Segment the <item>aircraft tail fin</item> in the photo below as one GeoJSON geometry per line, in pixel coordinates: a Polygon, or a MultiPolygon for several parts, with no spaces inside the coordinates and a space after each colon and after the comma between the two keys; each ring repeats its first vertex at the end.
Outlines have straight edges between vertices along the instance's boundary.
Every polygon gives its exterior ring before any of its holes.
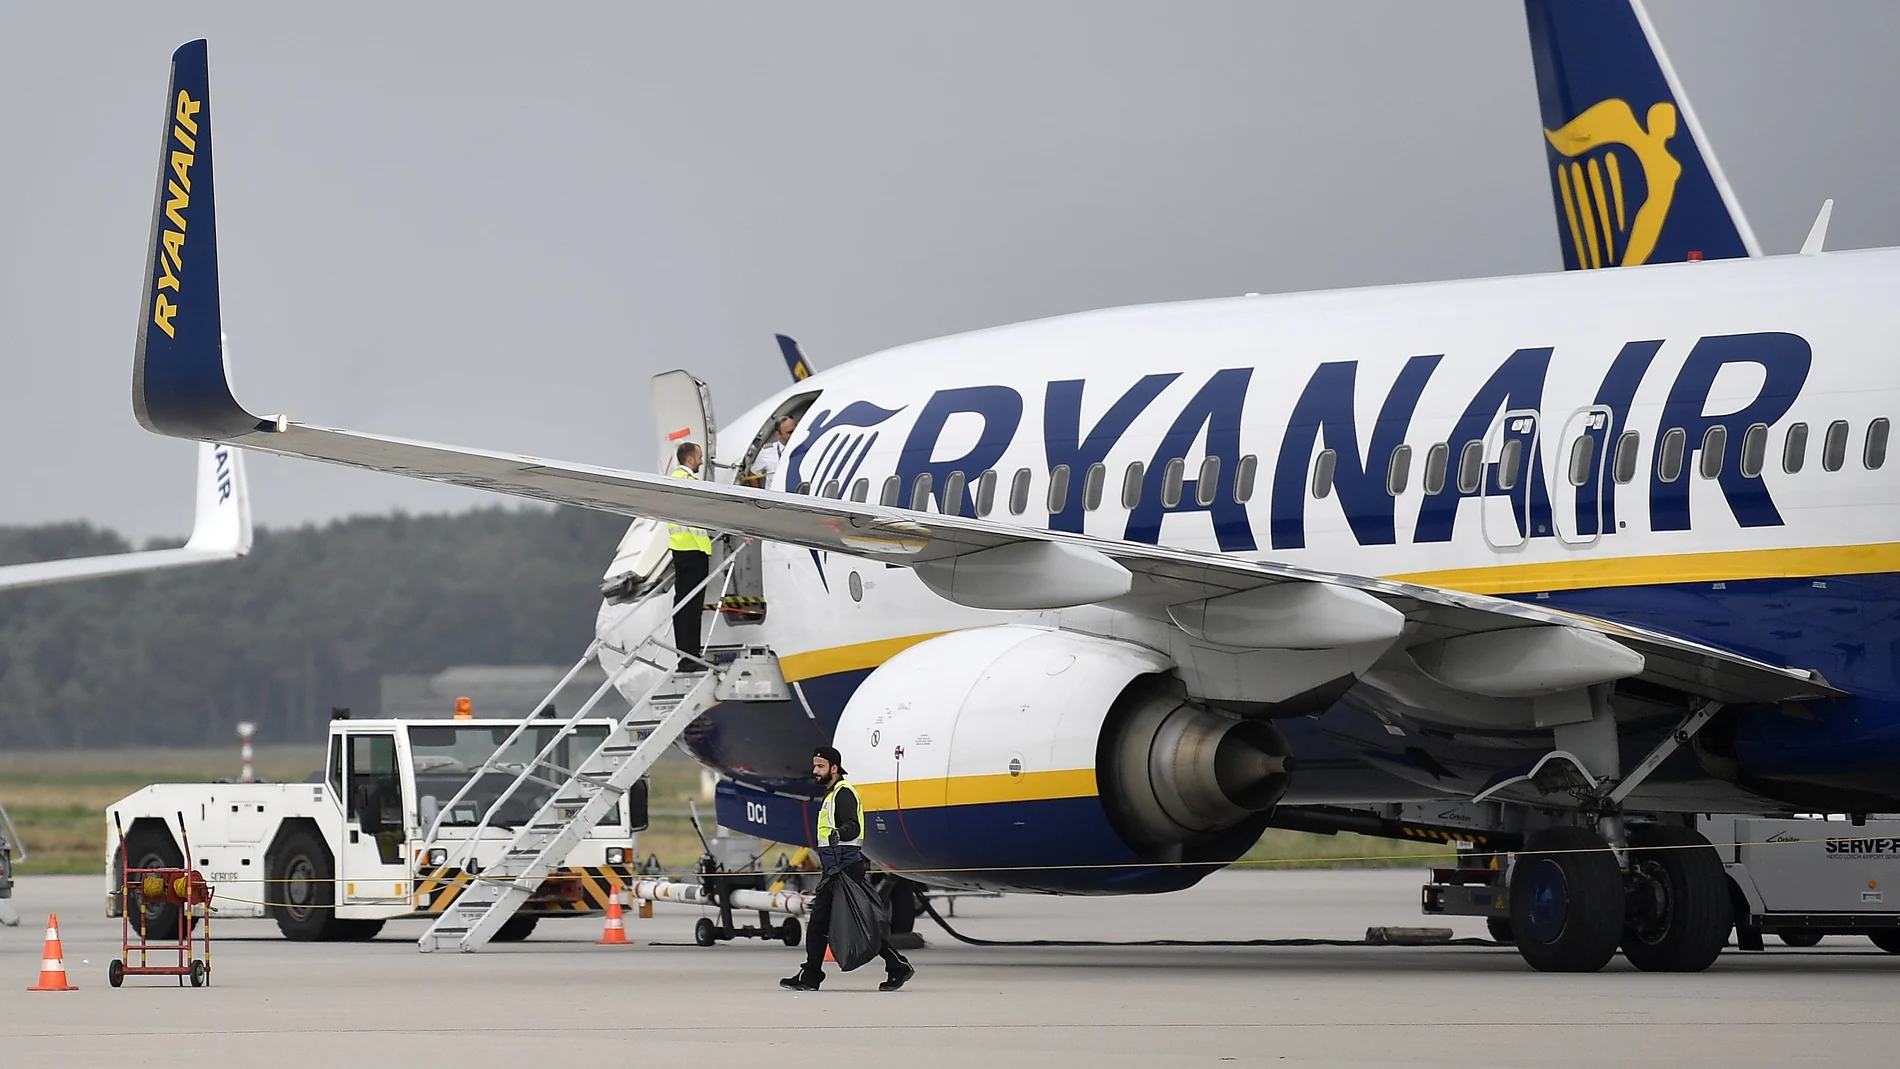
{"type": "Polygon", "coordinates": [[[1561,241],[1566,269],[1759,256],[1762,251],[1719,165],[1640,0],[1524,0],[1561,241]]]}
{"type": "Polygon", "coordinates": [[[785,334],[776,334],[775,337],[794,382],[801,382],[813,375],[813,369],[796,340],[785,334]]]}

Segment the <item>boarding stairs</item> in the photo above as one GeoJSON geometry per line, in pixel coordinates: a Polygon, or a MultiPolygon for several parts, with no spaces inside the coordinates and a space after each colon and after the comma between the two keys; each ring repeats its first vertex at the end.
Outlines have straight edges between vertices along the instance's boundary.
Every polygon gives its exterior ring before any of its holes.
{"type": "MultiPolygon", "coordinates": [[[[725,677],[743,673],[743,660],[722,665],[681,654],[670,642],[672,623],[670,613],[659,627],[619,651],[628,659],[565,721],[531,761],[502,761],[526,731],[550,727],[551,719],[526,718],[439,812],[429,829],[420,855],[427,858],[432,848],[447,848],[450,865],[458,865],[470,882],[417,942],[423,954],[451,947],[467,953],[481,949],[616,806],[690,723],[732,690],[725,677]],[[550,758],[605,697],[643,665],[658,674],[606,738],[573,769],[560,767],[550,758]],[[529,784],[554,788],[547,801],[515,830],[500,859],[483,868],[475,858],[493,815],[529,784]],[[444,820],[480,780],[490,775],[514,777],[465,838],[443,838],[444,820]]],[[[602,649],[604,639],[597,639],[537,708],[545,708],[602,649]]],[[[729,574],[736,556],[716,566],[693,596],[702,598],[729,574]]],[[[628,619],[654,598],[671,598],[671,585],[659,585],[627,606],[628,619]]]]}

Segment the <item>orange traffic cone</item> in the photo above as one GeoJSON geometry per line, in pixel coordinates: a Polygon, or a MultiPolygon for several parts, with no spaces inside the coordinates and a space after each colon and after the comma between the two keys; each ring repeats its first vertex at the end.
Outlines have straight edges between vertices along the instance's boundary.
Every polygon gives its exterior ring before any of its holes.
{"type": "Polygon", "coordinates": [[[69,984],[63,961],[63,952],[58,931],[56,915],[49,915],[49,919],[44,948],[41,974],[38,985],[28,988],[29,991],[73,991],[79,988],[69,984]]]}
{"type": "Polygon", "coordinates": [[[626,936],[620,897],[622,893],[618,888],[610,895],[603,935],[596,945],[632,945],[626,936]]]}
{"type": "Polygon", "coordinates": [[[824,959],[823,960],[828,963],[836,963],[836,959],[829,943],[827,943],[824,959]]]}

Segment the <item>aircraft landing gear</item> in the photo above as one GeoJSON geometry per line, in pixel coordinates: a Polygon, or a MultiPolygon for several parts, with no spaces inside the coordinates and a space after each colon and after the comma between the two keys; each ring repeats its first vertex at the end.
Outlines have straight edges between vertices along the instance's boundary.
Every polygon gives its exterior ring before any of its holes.
{"type": "Polygon", "coordinates": [[[1626,882],[1625,921],[1622,945],[1627,960],[1644,971],[1700,972],[1713,963],[1725,945],[1734,920],[1722,860],[1705,837],[1690,828],[1667,825],[1634,826],[1629,833],[1632,850],[1626,882]]]}
{"type": "Polygon", "coordinates": [[[1517,859],[1510,883],[1510,926],[1523,959],[1537,970],[1551,972],[1591,972],[1601,969],[1614,955],[1623,930],[1624,912],[1623,878],[1614,854],[1593,830],[1560,826],[1531,834],[1517,859]]]}

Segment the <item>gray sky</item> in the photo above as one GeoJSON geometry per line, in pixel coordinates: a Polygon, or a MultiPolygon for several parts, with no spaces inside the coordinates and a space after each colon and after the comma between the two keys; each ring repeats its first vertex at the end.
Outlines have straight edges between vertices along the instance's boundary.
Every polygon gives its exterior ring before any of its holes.
{"type": "MultiPolygon", "coordinates": [[[[648,461],[647,377],[676,365],[698,370],[730,416],[784,381],[771,333],[794,333],[820,365],[944,333],[1095,307],[1172,299],[1552,270],[1560,265],[1520,2],[781,4],[42,4],[5,0],[8,102],[0,117],[0,524],[84,517],[142,537],[188,527],[191,447],[149,436],[130,417],[129,372],[169,50],[195,35],[211,38],[224,314],[240,396],[255,410],[363,429],[626,467],[648,461]]],[[[1899,3],[1651,0],[1652,14],[1725,168],[1768,251],[1793,251],[1824,197],[1837,197],[1831,247],[1900,246],[1899,3]]],[[[250,468],[259,521],[278,525],[359,512],[461,508],[486,495],[293,461],[257,457],[250,468]]]]}

